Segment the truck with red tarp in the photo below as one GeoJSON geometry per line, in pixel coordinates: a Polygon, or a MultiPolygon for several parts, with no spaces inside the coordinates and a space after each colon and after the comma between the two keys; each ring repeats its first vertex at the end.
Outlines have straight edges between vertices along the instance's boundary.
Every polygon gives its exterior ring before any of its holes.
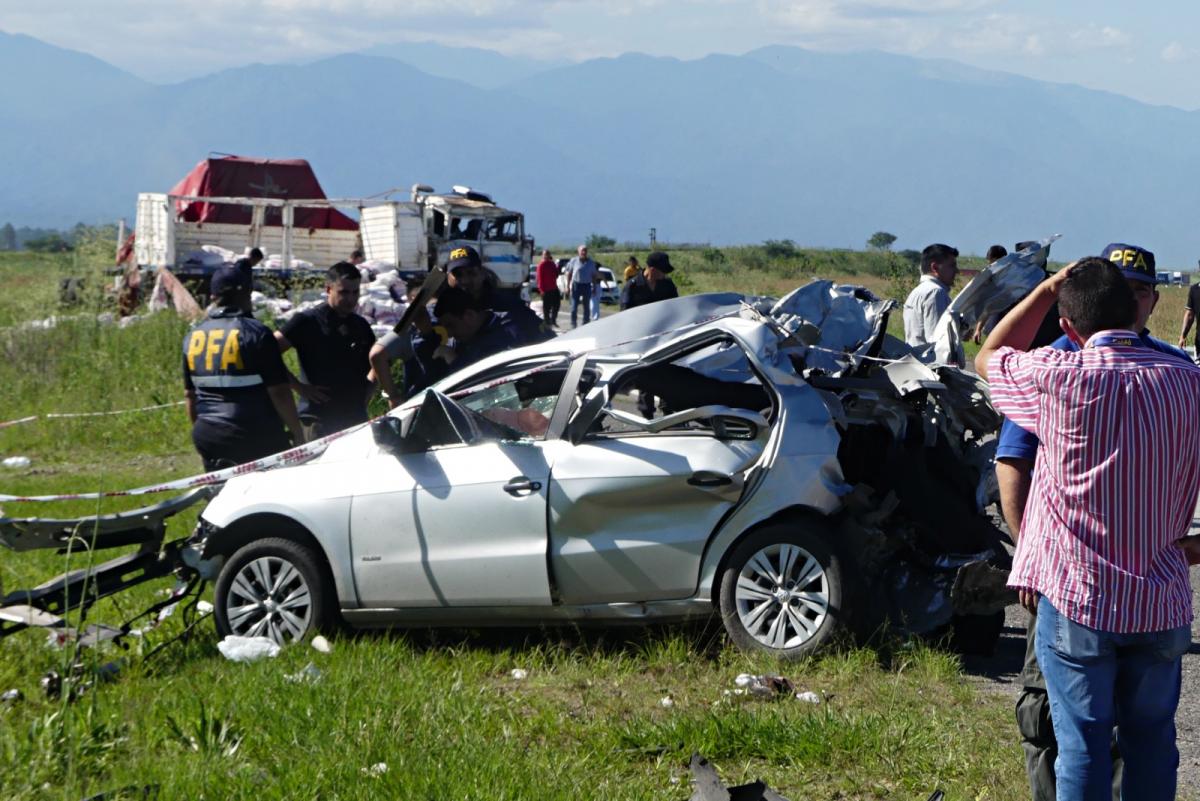
{"type": "Polygon", "coordinates": [[[308,162],[301,159],[263,159],[233,156],[204,158],[167,193],[141,193],[138,200],[134,253],[138,264],[144,267],[166,267],[182,277],[200,277],[211,273],[219,263],[216,259],[197,258],[207,245],[240,254],[254,246],[266,253],[280,254],[281,266],[289,269],[296,260],[323,267],[346,258],[360,243],[358,221],[336,209],[336,205],[358,205],[328,200],[308,162]]]}
{"type": "Polygon", "coordinates": [[[429,186],[414,184],[408,201],[381,197],[328,200],[307,161],[221,156],[204,159],[167,193],[139,194],[134,252],[138,264],[144,268],[166,267],[182,278],[206,278],[221,264],[219,252],[241,254],[256,246],[265,253],[270,271],[286,275],[307,265],[321,271],[361,247],[366,257],[395,265],[403,275],[424,274],[457,246],[473,245],[487,266],[497,274],[501,289],[519,291],[527,278],[525,266],[532,261],[535,240],[524,231],[524,214],[497,206],[489,195],[458,185],[450,193],[436,194],[429,186]],[[353,209],[359,219],[343,214],[338,208],[353,209]]]}

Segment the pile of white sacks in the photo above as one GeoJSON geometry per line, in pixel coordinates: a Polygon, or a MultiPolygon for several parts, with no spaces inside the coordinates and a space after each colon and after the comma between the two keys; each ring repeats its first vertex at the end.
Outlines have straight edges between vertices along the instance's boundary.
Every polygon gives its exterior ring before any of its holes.
{"type": "Polygon", "coordinates": [[[399,321],[406,308],[405,291],[405,283],[399,274],[395,265],[377,260],[370,260],[358,266],[363,276],[363,280],[357,312],[375,326],[393,327],[399,321]]]}
{"type": "MultiPolygon", "coordinates": [[[[363,278],[357,312],[370,322],[378,337],[390,330],[401,318],[407,306],[405,299],[405,283],[395,265],[373,259],[358,266],[363,278]]],[[[252,302],[255,309],[269,309],[277,323],[281,323],[297,312],[319,305],[325,299],[323,290],[311,289],[302,292],[295,303],[286,298],[271,297],[259,291],[252,292],[252,302]]]]}

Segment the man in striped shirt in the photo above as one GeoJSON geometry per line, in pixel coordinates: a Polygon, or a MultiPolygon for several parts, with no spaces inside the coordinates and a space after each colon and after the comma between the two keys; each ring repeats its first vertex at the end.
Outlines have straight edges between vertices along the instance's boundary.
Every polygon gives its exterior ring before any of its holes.
{"type": "MultiPolygon", "coordinates": [[[[1035,654],[1036,614],[1031,612],[1028,623],[1026,661],[1019,679],[1022,686],[1016,702],[1016,717],[1026,758],[1026,767],[1033,801],[1055,801],[1054,763],[1057,753],[1045,685],[1035,654]]],[[[998,439],[995,468],[1003,514],[1016,543],[1018,538],[1039,443],[1037,437],[1005,419],[998,439]]],[[[1146,347],[1175,356],[1185,363],[1192,362],[1187,353],[1149,335],[1147,325],[1159,299],[1154,253],[1138,246],[1114,242],[1105,247],[1101,257],[1114,263],[1122,273],[1134,294],[1137,305],[1137,315],[1133,330],[1141,332],[1140,339],[1146,347]]],[[[1066,335],[1051,334],[1051,330],[1061,333],[1058,311],[1052,308],[1033,341],[1033,347],[1048,345],[1060,350],[1077,351],[1081,348],[1066,335]]],[[[1119,801],[1121,764],[1113,736],[1114,767],[1113,798],[1119,801]]]]}
{"type": "Polygon", "coordinates": [[[1119,746],[1125,761],[1123,796],[1152,800],[1174,798],[1178,753],[1175,743],[1174,715],[1180,692],[1180,659],[1190,644],[1191,596],[1185,555],[1178,544],[1189,528],[1200,486],[1200,369],[1143,346],[1138,333],[1128,330],[1136,320],[1136,301],[1124,277],[1113,263],[1092,257],[1069,267],[1043,283],[1000,322],[976,359],[977,370],[991,383],[993,404],[1013,421],[1042,441],[1010,580],[1026,606],[1038,605],[1036,653],[1045,675],[1059,751],[1055,767],[1058,799],[1109,799],[1112,766],[1109,748],[1112,727],[1119,722],[1119,746]],[[1057,299],[1064,331],[1083,349],[1074,353],[1045,348],[1024,353],[1046,313],[1057,299]]]}

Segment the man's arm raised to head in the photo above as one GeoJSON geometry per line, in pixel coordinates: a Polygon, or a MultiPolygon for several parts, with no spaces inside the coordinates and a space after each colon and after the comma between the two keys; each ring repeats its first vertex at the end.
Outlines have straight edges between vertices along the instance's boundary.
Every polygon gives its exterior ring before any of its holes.
{"type": "Polygon", "coordinates": [[[1056,301],[1058,289],[1075,263],[1072,263],[1040,284],[1000,320],[983,345],[975,360],[976,370],[983,379],[988,380],[988,364],[991,358],[1000,348],[1007,347],[1022,351],[1027,350],[1033,342],[1044,318],[1056,301]]]}

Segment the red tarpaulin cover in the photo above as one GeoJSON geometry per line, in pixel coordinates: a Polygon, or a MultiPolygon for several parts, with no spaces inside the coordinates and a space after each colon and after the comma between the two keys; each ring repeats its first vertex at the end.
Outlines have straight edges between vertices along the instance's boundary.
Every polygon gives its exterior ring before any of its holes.
{"type": "MultiPolygon", "coordinates": [[[[308,162],[302,159],[277,160],[230,156],[206,159],[200,162],[169,192],[173,195],[224,197],[278,198],[293,200],[326,198],[308,162]]],[[[176,201],[180,219],[187,222],[240,224],[247,225],[251,222],[252,207],[239,205],[176,201]]],[[[297,228],[358,230],[358,222],[333,208],[296,208],[294,214],[294,223],[297,228]]],[[[267,208],[264,224],[278,226],[282,225],[280,208],[267,208]]]]}

